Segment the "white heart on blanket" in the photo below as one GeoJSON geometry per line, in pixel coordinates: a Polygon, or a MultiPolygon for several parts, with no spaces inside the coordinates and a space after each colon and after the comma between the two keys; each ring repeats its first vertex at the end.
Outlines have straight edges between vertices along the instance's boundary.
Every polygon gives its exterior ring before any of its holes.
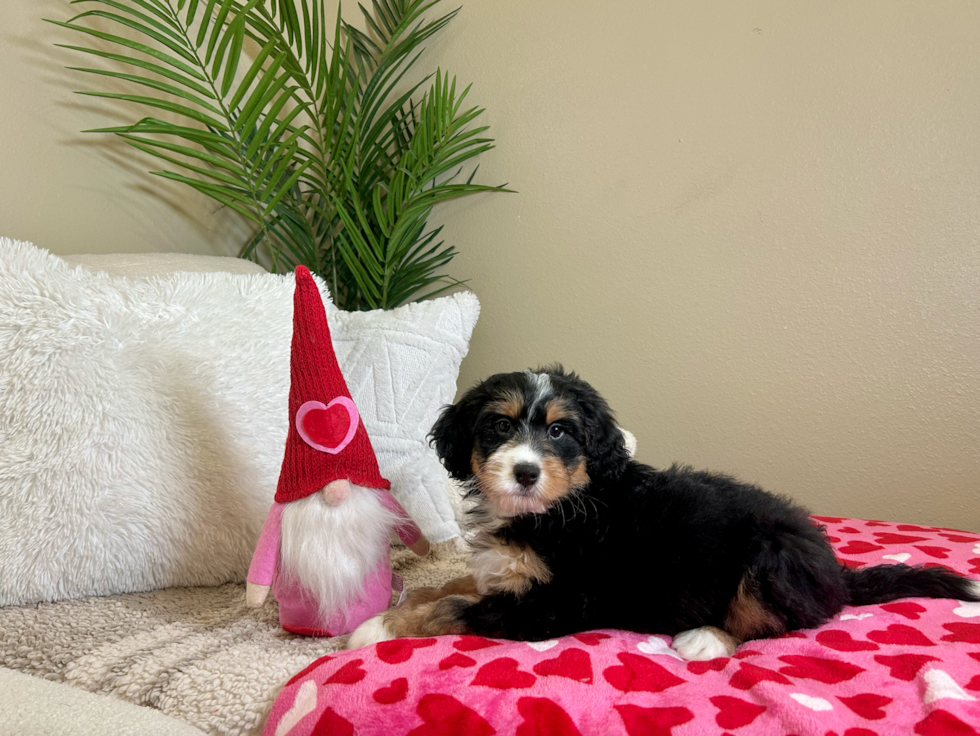
{"type": "Polygon", "coordinates": [[[968,618],[980,617],[980,602],[962,602],[960,606],[954,609],[953,608],[953,613],[961,617],[968,618]]]}
{"type": "Polygon", "coordinates": [[[911,555],[908,553],[896,553],[898,554],[886,555],[882,555],[883,559],[893,560],[900,563],[903,563],[910,559],[911,555]]]}
{"type": "Polygon", "coordinates": [[[665,640],[655,636],[650,636],[647,640],[637,644],[637,648],[642,652],[646,654],[656,655],[657,654],[666,655],[683,661],[683,658],[673,649],[669,646],[665,640]]]}
{"type": "Polygon", "coordinates": [[[539,652],[543,652],[552,648],[560,642],[555,639],[551,640],[533,642],[526,642],[527,645],[539,652]]]}
{"type": "Polygon", "coordinates": [[[803,706],[815,711],[826,711],[833,710],[831,703],[824,699],[800,693],[791,693],[790,697],[803,706]]]}
{"type": "Polygon", "coordinates": [[[923,697],[924,704],[928,704],[936,700],[945,698],[968,701],[975,701],[976,699],[968,694],[944,671],[936,669],[929,669],[923,676],[928,686],[923,697]]]}
{"type": "Polygon", "coordinates": [[[317,683],[313,680],[306,680],[300,687],[292,705],[276,726],[275,736],[284,736],[307,715],[315,709],[317,702],[317,683]]]}
{"type": "Polygon", "coordinates": [[[844,614],[839,617],[840,620],[862,620],[869,617],[873,617],[875,615],[872,613],[862,613],[860,614],[844,614]]]}
{"type": "Polygon", "coordinates": [[[979,543],[974,546],[974,547],[972,551],[974,554],[980,554],[980,543],[979,543]]]}

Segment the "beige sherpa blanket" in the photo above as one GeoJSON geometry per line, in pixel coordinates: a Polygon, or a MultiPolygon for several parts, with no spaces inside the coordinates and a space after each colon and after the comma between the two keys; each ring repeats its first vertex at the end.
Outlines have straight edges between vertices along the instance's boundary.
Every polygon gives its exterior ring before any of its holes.
{"type": "MultiPolygon", "coordinates": [[[[139,705],[150,706],[212,734],[258,734],[275,697],[287,680],[315,659],[339,648],[344,639],[311,639],[290,635],[279,628],[274,600],[257,610],[244,607],[244,585],[232,584],[211,588],[178,588],[32,606],[0,608],[0,666],[114,696],[139,705]]],[[[462,544],[457,540],[434,546],[428,558],[420,559],[404,548],[392,549],[393,569],[405,577],[407,586],[440,585],[467,571],[462,544]]]]}

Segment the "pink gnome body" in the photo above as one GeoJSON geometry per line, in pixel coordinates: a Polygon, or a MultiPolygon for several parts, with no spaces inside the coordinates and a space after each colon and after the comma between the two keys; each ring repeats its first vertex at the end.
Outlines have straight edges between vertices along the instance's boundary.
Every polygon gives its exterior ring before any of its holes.
{"type": "Polygon", "coordinates": [[[417,555],[427,554],[428,542],[400,504],[389,494],[390,483],[382,477],[370,441],[336,360],[320,294],[308,270],[301,266],[296,271],[289,407],[289,433],[275,501],[264,524],[247,576],[247,605],[261,606],[271,586],[279,605],[279,619],[284,630],[308,636],[333,636],[347,633],[390,605],[393,580],[389,556],[390,533],[392,529],[417,555]]]}

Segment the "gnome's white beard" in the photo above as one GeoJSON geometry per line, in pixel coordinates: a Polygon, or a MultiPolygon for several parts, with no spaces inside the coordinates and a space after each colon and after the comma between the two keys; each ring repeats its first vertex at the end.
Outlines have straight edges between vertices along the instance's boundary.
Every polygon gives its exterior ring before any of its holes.
{"type": "Polygon", "coordinates": [[[282,513],[280,545],[280,574],[286,575],[286,582],[297,583],[308,591],[317,604],[320,620],[325,621],[332,614],[347,609],[362,591],[367,577],[375,568],[383,555],[389,554],[389,532],[400,519],[382,505],[374,491],[352,484],[350,496],[339,506],[331,507],[324,502],[322,494],[318,492],[306,498],[286,503],[282,513]]]}

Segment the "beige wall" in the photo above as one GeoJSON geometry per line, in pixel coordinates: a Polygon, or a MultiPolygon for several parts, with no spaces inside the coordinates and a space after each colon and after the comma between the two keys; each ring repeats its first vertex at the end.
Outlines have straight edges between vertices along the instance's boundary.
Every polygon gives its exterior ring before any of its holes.
{"type": "MultiPolygon", "coordinates": [[[[640,459],[660,465],[676,461],[728,472],[791,495],[820,513],[883,518],[980,530],[980,67],[980,3],[962,1],[766,2],[469,0],[443,40],[430,44],[429,59],[474,84],[473,100],[485,106],[499,144],[480,167],[485,180],[510,183],[520,194],[469,199],[442,211],[447,236],[463,251],[450,271],[467,278],[485,306],[460,385],[495,372],[560,360],[597,385],[638,437],[640,459]]],[[[69,97],[78,80],[58,67],[78,60],[50,47],[59,31],[38,24],[36,16],[63,17],[65,5],[55,0],[6,0],[0,6],[0,105],[0,231],[62,252],[146,250],[233,252],[241,236],[232,222],[193,195],[168,187],[161,202],[147,189],[161,184],[104,157],[100,145],[75,131],[103,123],[92,105],[69,97]]]]}

